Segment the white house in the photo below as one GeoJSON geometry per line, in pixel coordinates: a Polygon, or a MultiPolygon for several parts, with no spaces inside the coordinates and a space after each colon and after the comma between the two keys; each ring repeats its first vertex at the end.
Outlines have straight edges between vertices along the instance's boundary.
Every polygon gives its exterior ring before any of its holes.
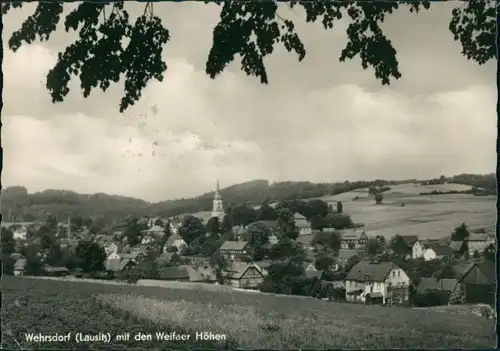
{"type": "Polygon", "coordinates": [[[278,239],[276,235],[273,234],[269,236],[269,243],[272,245],[274,245],[278,243],[278,239]]]}
{"type": "Polygon", "coordinates": [[[365,245],[368,239],[366,232],[362,230],[358,230],[354,229],[355,230],[346,230],[342,232],[341,239],[341,249],[355,249],[355,250],[364,248],[365,245]]]}
{"type": "Polygon", "coordinates": [[[453,249],[452,249],[448,246],[436,244],[432,244],[427,246],[426,246],[423,252],[423,256],[424,260],[428,261],[436,259],[443,259],[443,258],[452,256],[454,254],[453,249]]]}
{"type": "Polygon", "coordinates": [[[417,241],[413,244],[412,249],[412,258],[415,259],[422,257],[425,249],[423,245],[418,241],[417,241]]]}
{"type": "Polygon", "coordinates": [[[187,247],[187,244],[182,237],[178,234],[172,234],[167,240],[164,246],[164,250],[162,251],[166,252],[175,247],[177,251],[181,251],[183,248],[187,247]]]}
{"type": "Polygon", "coordinates": [[[104,248],[105,251],[108,256],[112,253],[117,253],[119,251],[119,247],[117,243],[113,242],[112,242],[104,248]]]}
{"type": "Polygon", "coordinates": [[[111,252],[110,252],[107,257],[107,260],[120,260],[121,258],[121,256],[115,251],[111,252]]]}
{"type": "Polygon", "coordinates": [[[317,270],[314,265],[313,263],[305,262],[304,262],[303,266],[305,271],[308,272],[313,272],[317,271],[317,270]]]}
{"type": "Polygon", "coordinates": [[[401,303],[407,301],[409,292],[410,279],[403,269],[391,262],[377,262],[361,261],[350,270],[345,279],[346,301],[359,301],[365,303],[373,303],[377,301],[385,304],[388,300],[392,303],[401,303]]]}
{"type": "Polygon", "coordinates": [[[312,230],[311,225],[309,221],[307,221],[306,217],[298,213],[296,213],[295,215],[294,213],[295,224],[296,226],[299,230],[299,235],[308,235],[312,234],[312,230]]]}

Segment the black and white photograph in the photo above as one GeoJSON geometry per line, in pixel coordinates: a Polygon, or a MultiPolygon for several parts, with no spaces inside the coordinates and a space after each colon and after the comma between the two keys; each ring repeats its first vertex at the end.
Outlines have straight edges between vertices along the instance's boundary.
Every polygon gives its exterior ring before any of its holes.
{"type": "Polygon", "coordinates": [[[276,2],[270,0],[241,2],[136,2],[132,1],[2,2],[1,208],[2,286],[2,349],[104,350],[273,349],[496,349],[497,239],[497,39],[496,2],[480,1],[343,1],[276,2]]]}

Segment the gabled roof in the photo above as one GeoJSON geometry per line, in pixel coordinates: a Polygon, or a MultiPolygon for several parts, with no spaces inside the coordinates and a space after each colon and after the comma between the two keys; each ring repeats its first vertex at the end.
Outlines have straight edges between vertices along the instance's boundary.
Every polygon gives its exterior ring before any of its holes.
{"type": "Polygon", "coordinates": [[[470,269],[474,266],[474,263],[460,263],[452,266],[455,273],[456,277],[460,279],[461,278],[467,273],[471,270],[470,269]]]}
{"type": "Polygon", "coordinates": [[[268,269],[273,263],[273,261],[271,260],[261,260],[253,263],[259,268],[268,269]]]}
{"type": "Polygon", "coordinates": [[[165,244],[168,247],[172,246],[177,240],[181,240],[185,242],[182,237],[178,234],[174,234],[170,235],[165,244]]]}
{"type": "Polygon", "coordinates": [[[189,272],[188,271],[186,267],[164,267],[166,268],[161,268],[159,271],[159,279],[166,280],[188,279],[190,278],[189,272]]]}
{"type": "Polygon", "coordinates": [[[406,244],[408,248],[411,248],[419,239],[417,235],[403,235],[405,236],[400,236],[400,237],[405,244],[406,244]]]}
{"type": "Polygon", "coordinates": [[[45,272],[55,273],[56,272],[69,272],[68,268],[64,267],[59,267],[45,266],[44,269],[45,272]]]}
{"type": "Polygon", "coordinates": [[[117,272],[121,272],[130,262],[131,264],[131,260],[126,258],[124,259],[110,259],[106,261],[106,269],[110,271],[117,272]]]}
{"type": "Polygon", "coordinates": [[[348,259],[352,257],[360,254],[362,252],[355,250],[350,250],[342,249],[338,251],[338,253],[337,257],[344,260],[348,259]]]}
{"type": "Polygon", "coordinates": [[[469,241],[473,241],[480,242],[486,241],[492,238],[493,237],[489,234],[485,233],[473,233],[472,235],[471,233],[467,240],[469,241]]]}
{"type": "Polygon", "coordinates": [[[436,254],[438,256],[446,256],[451,255],[453,254],[453,250],[448,246],[436,244],[431,244],[426,247],[426,250],[433,250],[436,254]]]}
{"type": "Polygon", "coordinates": [[[247,241],[225,241],[219,249],[220,250],[243,250],[247,247],[248,243],[247,241]]]}
{"type": "MultiPolygon", "coordinates": [[[[492,263],[494,262],[487,260],[485,260],[479,263],[475,263],[472,267],[477,266],[483,273],[491,282],[495,282],[496,280],[496,272],[495,263],[492,263]]],[[[468,274],[469,270],[464,276],[468,274]]]]}
{"type": "Polygon", "coordinates": [[[362,230],[344,230],[346,231],[341,231],[341,240],[359,240],[360,238],[363,234],[366,235],[366,232],[362,230]]]}
{"type": "Polygon", "coordinates": [[[458,283],[458,279],[450,279],[428,278],[421,278],[420,282],[417,288],[417,293],[424,293],[430,290],[449,291],[453,291],[456,287],[458,283]]]}
{"type": "Polygon", "coordinates": [[[256,269],[262,276],[262,273],[258,267],[251,263],[238,262],[234,262],[236,263],[231,264],[224,272],[226,276],[227,277],[231,279],[241,279],[245,272],[250,268],[256,268],[256,269]]]}
{"type": "Polygon", "coordinates": [[[295,213],[294,215],[294,219],[297,221],[306,221],[307,219],[306,217],[299,213],[295,213]]]}
{"type": "Polygon", "coordinates": [[[455,252],[457,252],[461,250],[464,244],[464,241],[452,241],[449,245],[450,248],[455,252]]]}
{"type": "Polygon", "coordinates": [[[143,231],[145,233],[150,233],[152,234],[160,232],[164,233],[164,228],[160,226],[156,225],[154,225],[154,226],[148,229],[143,231]]]}
{"type": "Polygon", "coordinates": [[[372,263],[368,261],[361,261],[352,268],[346,276],[345,280],[365,282],[369,281],[378,282],[383,282],[387,277],[393,269],[402,269],[391,262],[386,262],[372,263]]]}
{"type": "Polygon", "coordinates": [[[323,274],[323,271],[321,270],[317,270],[319,271],[307,271],[305,272],[307,280],[308,279],[321,279],[323,274]]]}

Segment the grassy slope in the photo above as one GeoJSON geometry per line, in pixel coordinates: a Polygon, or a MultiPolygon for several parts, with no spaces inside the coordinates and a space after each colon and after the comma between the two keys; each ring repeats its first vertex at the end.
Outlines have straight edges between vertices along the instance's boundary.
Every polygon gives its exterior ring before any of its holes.
{"type": "MultiPolygon", "coordinates": [[[[265,295],[238,293],[217,293],[195,290],[175,290],[153,287],[121,286],[74,282],[52,281],[12,277],[5,277],[3,281],[3,324],[10,330],[23,348],[43,347],[48,348],[109,348],[113,345],[93,344],[70,344],[50,343],[35,345],[26,343],[23,336],[25,332],[59,333],[78,332],[92,333],[107,332],[113,333],[171,331],[208,331],[225,333],[231,346],[249,348],[431,348],[449,349],[488,348],[495,344],[494,321],[476,317],[459,317],[437,312],[385,307],[323,302],[315,299],[288,298],[265,295]],[[20,302],[20,308],[14,303],[16,299],[20,302]]],[[[216,346],[205,342],[182,344],[130,341],[118,343],[112,346],[124,349],[183,347],[195,346],[208,348],[216,346]]],[[[18,347],[11,337],[4,337],[4,347],[13,349],[18,347]]]]}

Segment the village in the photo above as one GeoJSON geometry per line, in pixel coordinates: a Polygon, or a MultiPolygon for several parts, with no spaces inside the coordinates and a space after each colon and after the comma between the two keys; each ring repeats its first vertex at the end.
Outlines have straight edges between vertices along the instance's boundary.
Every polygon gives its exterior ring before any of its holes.
{"type": "MultiPolygon", "coordinates": [[[[46,225],[30,223],[2,223],[2,241],[5,247],[11,247],[12,274],[19,276],[25,275],[107,279],[139,284],[143,281],[190,283],[224,285],[237,289],[249,289],[275,293],[313,296],[322,299],[370,304],[431,306],[452,303],[493,303],[495,295],[495,236],[482,230],[469,230],[464,223],[446,238],[432,240],[412,235],[397,234],[389,240],[352,223],[336,224],[336,228],[312,226],[313,218],[308,218],[283,206],[279,213],[248,224],[230,225],[217,184],[209,219],[197,218],[188,214],[165,219],[150,217],[129,220],[127,228],[110,234],[92,234],[84,224],[77,232],[72,232],[71,217],[67,222],[57,223],[57,233],[54,240],[46,225]],[[64,266],[57,266],[53,255],[61,257],[64,250],[97,262],[69,263],[64,266]],[[32,230],[43,228],[41,237],[32,239],[41,245],[34,255],[30,248],[26,227],[32,230]],[[9,232],[14,243],[9,246],[4,238],[9,232]]],[[[336,211],[329,210],[337,220],[342,214],[342,204],[338,202],[336,211]]],[[[260,212],[277,212],[266,203],[260,212]]]]}

